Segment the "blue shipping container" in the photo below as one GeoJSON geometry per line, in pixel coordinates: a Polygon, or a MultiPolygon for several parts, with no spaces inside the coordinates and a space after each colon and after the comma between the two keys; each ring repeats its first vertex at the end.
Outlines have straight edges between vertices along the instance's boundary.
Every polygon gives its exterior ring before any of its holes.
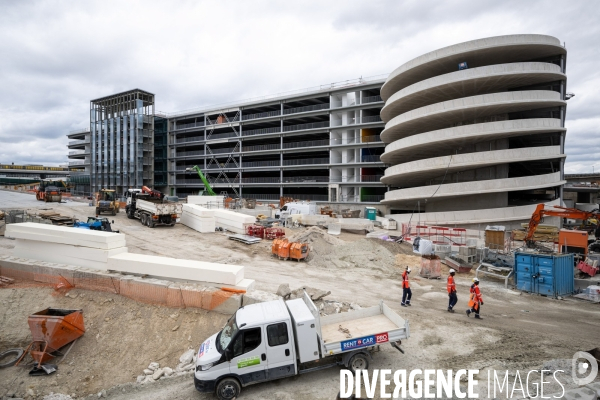
{"type": "Polygon", "coordinates": [[[528,292],[554,297],[570,295],[574,293],[574,258],[573,254],[559,254],[555,255],[523,253],[515,253],[515,280],[517,289],[528,292]]]}

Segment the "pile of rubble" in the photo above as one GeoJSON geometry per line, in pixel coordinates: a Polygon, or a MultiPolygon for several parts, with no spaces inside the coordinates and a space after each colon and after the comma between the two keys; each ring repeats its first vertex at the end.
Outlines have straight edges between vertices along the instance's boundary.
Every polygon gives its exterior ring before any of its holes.
{"type": "Polygon", "coordinates": [[[361,308],[358,304],[345,302],[339,302],[331,300],[326,300],[323,298],[331,294],[331,292],[309,287],[299,288],[295,290],[291,290],[288,284],[283,284],[278,287],[277,295],[286,300],[294,299],[303,297],[305,290],[320,311],[320,315],[322,316],[361,309],[361,308]]]}
{"type": "Polygon", "coordinates": [[[193,373],[196,359],[196,354],[194,349],[189,349],[180,356],[178,365],[174,369],[169,367],[160,367],[159,362],[151,362],[146,369],[143,370],[143,375],[139,375],[136,381],[141,384],[152,383],[158,380],[178,376],[189,374],[193,373]]]}

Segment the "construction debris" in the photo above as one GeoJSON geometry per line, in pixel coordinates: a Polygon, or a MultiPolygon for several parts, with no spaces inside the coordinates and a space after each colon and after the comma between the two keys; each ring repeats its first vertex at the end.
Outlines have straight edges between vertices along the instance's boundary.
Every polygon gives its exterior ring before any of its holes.
{"type": "Polygon", "coordinates": [[[14,283],[14,279],[9,278],[4,276],[0,276],[0,287],[5,286],[7,286],[14,283]]]}

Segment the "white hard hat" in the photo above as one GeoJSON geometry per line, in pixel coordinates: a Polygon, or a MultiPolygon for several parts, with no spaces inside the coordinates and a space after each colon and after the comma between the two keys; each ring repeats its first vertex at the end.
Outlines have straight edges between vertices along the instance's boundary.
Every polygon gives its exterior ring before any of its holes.
{"type": "Polygon", "coordinates": [[[479,283],[479,279],[477,278],[473,278],[472,282],[473,281],[475,283],[479,283]]]}
{"type": "Polygon", "coordinates": [[[450,274],[455,273],[457,272],[453,269],[450,269],[449,272],[450,274]]]}
{"type": "Polygon", "coordinates": [[[406,270],[409,274],[411,271],[411,270],[407,265],[406,270]]]}

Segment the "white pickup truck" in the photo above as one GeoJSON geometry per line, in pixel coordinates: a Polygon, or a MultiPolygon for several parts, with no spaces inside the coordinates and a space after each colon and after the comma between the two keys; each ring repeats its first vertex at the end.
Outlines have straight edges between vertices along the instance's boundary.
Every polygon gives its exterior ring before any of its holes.
{"type": "Polygon", "coordinates": [[[401,340],[409,337],[409,324],[381,301],[379,306],[322,317],[307,293],[301,298],[287,301],[279,300],[248,305],[238,309],[221,331],[213,335],[201,344],[197,355],[194,378],[195,388],[201,392],[216,392],[217,397],[222,400],[234,399],[239,396],[242,387],[253,384],[311,372],[334,366],[342,366],[354,371],[368,368],[372,351],[379,351],[380,344],[388,343],[400,350],[401,340]]]}

